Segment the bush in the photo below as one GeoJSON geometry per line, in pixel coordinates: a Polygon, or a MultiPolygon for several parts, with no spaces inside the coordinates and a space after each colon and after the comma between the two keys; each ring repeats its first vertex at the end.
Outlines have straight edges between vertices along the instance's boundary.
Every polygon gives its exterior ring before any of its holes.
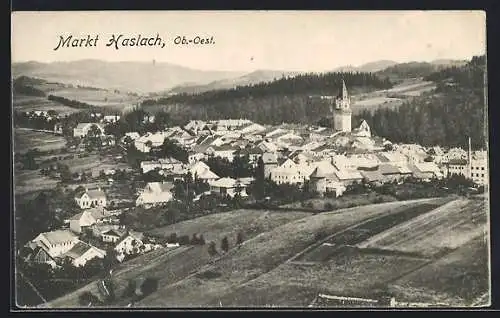
{"type": "Polygon", "coordinates": [[[181,245],[189,245],[191,243],[190,239],[188,235],[184,235],[180,237],[179,236],[178,243],[181,245]]]}
{"type": "Polygon", "coordinates": [[[169,243],[176,243],[178,242],[178,238],[176,233],[173,233],[169,235],[168,240],[169,243]]]}
{"type": "Polygon", "coordinates": [[[156,291],[158,288],[159,281],[158,278],[155,278],[149,277],[147,278],[146,278],[141,286],[141,291],[143,296],[146,296],[156,291]]]}
{"type": "Polygon", "coordinates": [[[322,230],[318,231],[315,235],[315,240],[318,241],[319,241],[327,237],[328,235],[328,233],[322,230]]]}
{"type": "Polygon", "coordinates": [[[221,241],[221,249],[225,252],[227,252],[229,249],[229,244],[227,236],[225,236],[221,241]]]}
{"type": "Polygon", "coordinates": [[[136,281],[132,279],[131,278],[128,282],[127,286],[122,295],[123,298],[130,297],[134,295],[137,287],[136,281]]]}
{"type": "Polygon", "coordinates": [[[209,270],[196,274],[197,279],[198,278],[205,279],[212,279],[217,278],[223,275],[219,272],[215,272],[210,270],[209,270]]]}
{"type": "Polygon", "coordinates": [[[88,292],[83,292],[83,293],[79,295],[79,304],[82,306],[89,306],[100,303],[98,297],[87,291],[88,292]]]}
{"type": "Polygon", "coordinates": [[[332,203],[328,202],[327,201],[324,205],[324,209],[328,211],[330,211],[334,209],[334,205],[332,203]]]}
{"type": "Polygon", "coordinates": [[[215,242],[211,241],[209,245],[208,252],[210,256],[214,256],[218,254],[218,251],[217,251],[215,242]]]}
{"type": "Polygon", "coordinates": [[[244,240],[243,238],[243,234],[240,230],[237,235],[236,244],[238,245],[242,244],[244,240]]]}

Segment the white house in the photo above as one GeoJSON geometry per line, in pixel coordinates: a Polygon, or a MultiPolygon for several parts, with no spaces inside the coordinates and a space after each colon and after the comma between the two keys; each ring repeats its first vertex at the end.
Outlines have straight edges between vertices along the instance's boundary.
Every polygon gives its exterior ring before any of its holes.
{"type": "Polygon", "coordinates": [[[102,206],[98,206],[93,208],[87,209],[75,215],[65,222],[70,223],[70,230],[76,233],[81,233],[84,228],[90,227],[95,224],[111,223],[116,219],[116,215],[122,212],[118,211],[118,212],[109,211],[105,210],[102,206]]]}
{"type": "Polygon", "coordinates": [[[160,132],[152,133],[147,133],[144,135],[134,140],[134,145],[139,151],[147,153],[150,151],[152,147],[158,147],[162,145],[163,144],[166,137],[165,132],[161,131],[160,132]]]}
{"type": "Polygon", "coordinates": [[[210,167],[203,162],[202,161],[198,161],[187,168],[187,172],[192,173],[190,174],[194,177],[193,178],[205,181],[214,181],[218,179],[220,177],[210,170],[210,167]]]}
{"type": "Polygon", "coordinates": [[[299,185],[303,184],[307,179],[308,181],[309,175],[314,171],[315,167],[314,163],[309,162],[298,164],[291,160],[292,159],[288,159],[279,166],[275,168],[270,171],[270,179],[278,184],[295,184],[299,185]]]}
{"type": "Polygon", "coordinates": [[[105,258],[106,252],[98,248],[84,242],[78,241],[73,247],[62,255],[60,256],[63,258],[69,258],[75,267],[83,266],[90,260],[97,258],[105,258]]]}
{"type": "Polygon", "coordinates": [[[82,212],[75,215],[71,218],[69,219],[70,229],[72,231],[78,234],[82,232],[83,229],[91,226],[96,223],[97,223],[97,221],[88,210],[86,210],[82,212]]]}
{"type": "Polygon", "coordinates": [[[252,134],[264,131],[267,129],[263,126],[256,123],[249,123],[239,128],[239,132],[242,134],[252,134]]]}
{"type": "Polygon", "coordinates": [[[103,118],[103,122],[108,123],[114,123],[119,121],[120,120],[120,116],[118,115],[105,115],[103,118]]]}
{"type": "Polygon", "coordinates": [[[317,192],[322,195],[326,193],[334,193],[336,197],[341,196],[346,189],[345,185],[341,182],[337,176],[336,171],[333,167],[330,169],[322,166],[318,166],[309,177],[311,181],[311,189],[317,192]]]}
{"type": "Polygon", "coordinates": [[[101,233],[101,239],[103,242],[112,243],[116,243],[127,233],[122,230],[118,229],[110,229],[106,231],[101,233]]]}
{"type": "Polygon", "coordinates": [[[41,233],[36,237],[32,241],[42,248],[53,258],[60,256],[71,249],[75,244],[79,241],[77,236],[68,230],[58,230],[54,231],[41,233]]]}
{"type": "Polygon", "coordinates": [[[223,196],[228,195],[233,198],[238,192],[242,198],[248,196],[246,192],[246,186],[239,180],[234,179],[226,177],[227,178],[222,178],[218,180],[210,182],[210,191],[214,194],[223,196]]]}
{"type": "Polygon", "coordinates": [[[210,156],[222,158],[226,159],[231,162],[233,161],[235,154],[236,151],[239,150],[238,148],[230,145],[222,145],[220,146],[213,146],[209,147],[206,151],[206,154],[210,156]]]}
{"type": "Polygon", "coordinates": [[[115,245],[114,249],[117,253],[122,254],[134,254],[139,253],[140,249],[140,248],[143,244],[142,240],[138,237],[137,236],[130,233],[128,233],[115,245]]]}
{"type": "Polygon", "coordinates": [[[163,158],[156,161],[143,161],[140,165],[143,173],[147,173],[148,172],[156,169],[167,170],[174,172],[179,172],[183,169],[183,165],[184,166],[182,162],[173,158],[163,158]]]}
{"type": "Polygon", "coordinates": [[[73,130],[73,136],[76,137],[83,137],[87,136],[88,132],[91,131],[92,127],[96,127],[94,128],[98,130],[100,136],[104,136],[105,132],[104,128],[101,124],[95,123],[79,123],[73,130]]]}
{"type": "Polygon", "coordinates": [[[173,195],[171,191],[174,186],[171,182],[151,182],[146,185],[144,191],[143,189],[136,200],[136,205],[138,206],[143,205],[147,206],[165,203],[173,199],[173,195]]]}
{"type": "Polygon", "coordinates": [[[78,206],[83,209],[88,209],[88,208],[100,206],[105,207],[107,203],[105,193],[99,188],[94,190],[88,190],[87,188],[86,192],[82,193],[83,194],[78,194],[75,196],[75,200],[78,206]]]}

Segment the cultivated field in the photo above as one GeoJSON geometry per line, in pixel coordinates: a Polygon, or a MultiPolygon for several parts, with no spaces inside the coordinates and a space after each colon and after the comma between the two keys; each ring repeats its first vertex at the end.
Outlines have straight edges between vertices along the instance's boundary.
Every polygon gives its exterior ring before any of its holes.
{"type": "Polygon", "coordinates": [[[419,253],[425,256],[431,256],[451,250],[455,249],[468,242],[475,237],[483,237],[487,230],[487,211],[485,207],[485,201],[482,199],[475,199],[471,200],[463,199],[459,199],[444,205],[427,214],[422,215],[373,237],[357,246],[361,248],[374,248],[414,253],[419,253]]]}
{"type": "Polygon", "coordinates": [[[433,82],[429,82],[417,80],[411,80],[395,86],[392,88],[385,91],[390,94],[394,93],[409,96],[420,96],[423,92],[427,92],[432,90],[435,88],[435,84],[433,82]]]}
{"type": "Polygon", "coordinates": [[[425,302],[439,302],[455,306],[489,306],[489,263],[487,237],[484,236],[473,239],[461,247],[435,262],[420,269],[390,284],[390,291],[394,294],[396,298],[402,301],[425,302]]]}
{"type": "MultiPolygon", "coordinates": [[[[404,209],[425,203],[436,202],[435,198],[402,202],[395,202],[359,207],[328,213],[319,214],[288,223],[275,229],[261,234],[256,237],[245,242],[241,248],[231,250],[214,264],[206,266],[199,270],[197,275],[190,276],[172,285],[163,287],[157,292],[145,298],[136,306],[169,307],[202,306],[212,304],[225,295],[231,294],[242,285],[270,271],[293,257],[318,241],[318,233],[323,232],[327,235],[331,235],[371,218],[398,212],[404,209]]],[[[280,277],[281,281],[286,281],[290,277],[280,277]]],[[[252,305],[250,302],[245,305],[252,305]]]]}
{"type": "MultiPolygon", "coordinates": [[[[129,279],[152,277],[159,278],[159,286],[166,286],[174,283],[193,273],[210,261],[211,257],[208,252],[208,245],[203,246],[183,246],[172,250],[164,249],[155,251],[126,262],[121,265],[114,271],[113,280],[116,286],[116,294],[120,295],[126,287],[129,279]]],[[[209,216],[201,217],[200,223],[206,226],[202,228],[193,225],[191,221],[185,221],[177,224],[175,230],[166,227],[157,231],[167,235],[176,230],[178,235],[198,234],[203,234],[205,238],[218,238],[220,233],[224,233],[230,236],[230,245],[234,245],[237,229],[242,230],[250,238],[259,234],[258,229],[262,231],[269,230],[274,226],[279,226],[287,222],[309,215],[305,213],[277,213],[261,211],[256,213],[243,210],[219,214],[215,217],[209,216]],[[235,220],[242,217],[248,222],[235,229],[230,228],[235,220]],[[251,217],[242,216],[246,211],[251,217]]],[[[97,294],[97,288],[94,283],[51,302],[49,307],[73,307],[78,306],[78,296],[85,291],[91,291],[97,294]]],[[[122,299],[115,305],[124,307],[131,299],[122,299]]]]}
{"type": "Polygon", "coordinates": [[[300,202],[296,202],[284,205],[282,207],[294,209],[297,209],[305,207],[313,209],[317,211],[323,211],[328,208],[328,209],[333,210],[346,208],[354,206],[360,206],[370,204],[397,201],[394,197],[386,195],[382,195],[374,192],[359,194],[349,194],[336,198],[315,198],[304,201],[304,203],[300,202]]]}
{"type": "MultiPolygon", "coordinates": [[[[117,295],[121,295],[130,278],[155,277],[159,279],[159,289],[133,305],[137,307],[263,306],[308,306],[319,293],[359,297],[373,297],[390,292],[400,301],[426,301],[464,304],[466,300],[470,303],[484,295],[487,278],[485,267],[488,263],[483,239],[469,241],[457,249],[432,257],[408,250],[385,250],[373,247],[364,247],[363,242],[376,242],[371,237],[390,237],[379,233],[391,233],[396,236],[400,235],[399,228],[406,224],[408,235],[414,238],[414,245],[426,249],[427,236],[417,234],[425,232],[417,224],[426,224],[431,233],[436,232],[434,239],[446,236],[448,230],[439,220],[464,218],[472,225],[478,227],[474,220],[480,220],[480,202],[474,199],[449,202],[452,198],[434,198],[369,205],[313,215],[305,213],[241,210],[202,217],[152,231],[158,235],[182,235],[203,234],[207,241],[213,240],[219,243],[221,237],[228,236],[231,248],[228,253],[215,257],[208,255],[208,245],[202,246],[181,247],[170,251],[162,250],[153,252],[124,263],[115,271],[114,281],[117,286],[117,295]],[[240,247],[234,247],[237,231],[244,231],[245,241],[240,247]],[[467,218],[465,210],[473,210],[472,217],[467,218]],[[441,219],[432,216],[444,213],[441,219]],[[446,214],[448,210],[456,212],[450,215],[446,214]],[[422,297],[427,291],[430,296],[422,297]]],[[[97,287],[91,285],[51,302],[50,307],[73,307],[78,305],[78,296],[82,291],[97,287]]],[[[468,226],[452,222],[451,232],[464,231],[468,226]]],[[[125,307],[131,300],[121,298],[113,305],[125,307]]]]}
{"type": "Polygon", "coordinates": [[[53,101],[48,100],[46,97],[40,97],[20,95],[14,95],[13,100],[13,109],[17,111],[27,112],[34,111],[45,111],[54,110],[59,114],[63,116],[67,115],[81,111],[82,110],[63,105],[53,101]]]}
{"type": "Polygon", "coordinates": [[[388,90],[381,90],[353,97],[352,109],[354,114],[358,113],[364,110],[369,110],[373,111],[379,108],[388,108],[392,109],[401,106],[403,102],[414,97],[419,96],[426,92],[429,92],[436,88],[434,82],[427,82],[420,79],[411,79],[399,84],[388,90]]]}
{"type": "MultiPolygon", "coordinates": [[[[425,260],[396,256],[365,254],[354,252],[340,255],[328,262],[306,263],[286,263],[248,283],[241,286],[232,292],[224,293],[220,300],[225,306],[276,306],[291,307],[296,306],[307,307],[319,293],[357,297],[373,297],[374,293],[380,292],[379,285],[396,278],[425,264],[425,260]],[[298,297],[292,294],[297,288],[304,288],[311,291],[305,295],[298,297]]],[[[218,299],[214,299],[212,305],[216,305],[218,299]]]]}
{"type": "Polygon", "coordinates": [[[59,181],[41,175],[39,170],[30,171],[26,170],[21,171],[14,171],[14,192],[16,195],[20,195],[35,191],[47,190],[55,188],[58,182],[59,181]]]}
{"type": "Polygon", "coordinates": [[[205,216],[156,229],[149,232],[153,235],[163,236],[167,237],[173,233],[177,233],[177,236],[184,235],[192,236],[194,234],[203,234],[206,241],[214,241],[218,244],[224,236],[228,236],[230,243],[234,243],[237,234],[240,230],[247,238],[254,235],[268,231],[280,225],[285,224],[294,220],[303,218],[311,215],[310,213],[302,212],[276,212],[257,210],[238,210],[230,212],[220,213],[205,216]]]}
{"type": "Polygon", "coordinates": [[[66,143],[64,138],[60,136],[49,133],[33,131],[28,129],[16,128],[13,133],[14,137],[14,151],[23,153],[31,149],[38,148],[41,152],[55,150],[64,148],[66,143]]]}
{"type": "Polygon", "coordinates": [[[61,90],[56,90],[53,94],[57,96],[63,97],[71,100],[75,100],[92,105],[106,108],[115,111],[120,112],[127,107],[135,105],[139,100],[139,98],[125,93],[111,90],[97,90],[75,87],[77,88],[65,88],[61,90]]]}

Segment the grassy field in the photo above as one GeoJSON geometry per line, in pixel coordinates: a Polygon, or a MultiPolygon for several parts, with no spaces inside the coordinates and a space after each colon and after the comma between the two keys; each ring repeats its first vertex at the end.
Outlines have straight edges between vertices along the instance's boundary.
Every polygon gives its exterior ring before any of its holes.
{"type": "MultiPolygon", "coordinates": [[[[426,302],[440,302],[454,306],[469,306],[474,305],[474,302],[483,295],[489,293],[489,268],[488,245],[484,237],[479,237],[470,241],[458,249],[435,262],[420,269],[394,282],[390,286],[391,292],[395,294],[396,299],[403,301],[426,302]]],[[[488,305],[488,299],[481,305],[488,305]]]]}
{"type": "Polygon", "coordinates": [[[316,198],[304,201],[304,203],[300,202],[296,202],[285,205],[281,207],[296,209],[300,208],[305,207],[311,208],[317,211],[324,211],[327,204],[331,206],[331,210],[341,209],[356,206],[360,206],[370,204],[397,201],[394,197],[385,195],[381,195],[374,192],[359,194],[347,194],[337,198],[316,198]]]}
{"type": "MultiPolygon", "coordinates": [[[[164,262],[165,262],[174,255],[190,250],[190,247],[179,247],[181,248],[169,249],[162,249],[150,252],[140,257],[130,260],[118,265],[114,270],[113,278],[117,289],[117,294],[119,295],[126,285],[120,284],[128,279],[138,276],[142,273],[147,273],[157,266],[161,264],[161,270],[166,271],[164,262]]],[[[43,306],[49,308],[73,308],[80,307],[78,300],[80,294],[87,291],[97,295],[99,294],[98,288],[96,282],[93,282],[79,289],[64,296],[51,301],[43,306]]]]}
{"type": "Polygon", "coordinates": [[[390,94],[393,93],[400,94],[408,96],[418,96],[425,92],[433,90],[435,88],[435,84],[433,82],[429,82],[417,80],[411,80],[401,84],[395,86],[386,92],[390,94]]]}
{"type": "Polygon", "coordinates": [[[92,105],[102,107],[118,111],[121,111],[129,106],[136,105],[140,98],[125,93],[117,92],[110,90],[97,90],[75,87],[77,88],[66,88],[53,92],[54,95],[73,100],[77,100],[92,105]]]}
{"type": "MultiPolygon", "coordinates": [[[[434,215],[433,209],[443,212],[438,205],[450,210],[449,198],[434,198],[369,205],[313,215],[307,213],[242,210],[206,216],[157,229],[153,233],[167,236],[174,232],[181,235],[203,234],[207,241],[219,241],[222,236],[228,236],[231,248],[228,253],[215,257],[209,255],[207,245],[155,251],[122,264],[115,272],[114,279],[119,298],[130,278],[155,277],[159,279],[159,287],[157,291],[136,303],[133,307],[190,307],[211,306],[215,307],[248,306],[274,307],[285,306],[307,306],[320,292],[341,295],[367,297],[390,290],[399,301],[443,301],[463,303],[464,299],[476,299],[484,293],[486,276],[484,269],[487,259],[484,254],[483,240],[476,240],[473,246],[468,243],[436,260],[398,251],[382,253],[375,249],[352,246],[392,227],[408,222],[408,218],[425,219],[417,215],[434,215]],[[321,251],[324,242],[343,247],[333,253],[325,249],[326,257],[307,260],[301,257],[311,251],[321,251]],[[233,247],[237,231],[244,231],[245,241],[240,247],[233,247]],[[429,297],[422,297],[428,291],[429,297]]],[[[93,284],[51,302],[50,307],[73,307],[78,305],[78,295],[85,290],[97,290],[93,284]]],[[[438,219],[430,217],[436,222],[426,225],[435,228],[443,235],[447,232],[446,228],[439,227],[438,219]]],[[[131,299],[124,298],[111,305],[124,307],[131,299]]],[[[417,241],[423,237],[417,236],[415,245],[424,246],[417,241]]],[[[465,209],[473,209],[473,205],[466,205],[465,209]]]]}
{"type": "Polygon", "coordinates": [[[58,182],[58,180],[51,179],[47,177],[40,175],[40,172],[37,170],[32,171],[25,170],[21,171],[14,171],[14,191],[16,195],[20,195],[36,191],[46,190],[55,188],[58,182]]]}
{"type": "MultiPolygon", "coordinates": [[[[154,277],[159,278],[159,286],[167,286],[174,283],[195,272],[211,260],[207,245],[203,246],[197,246],[181,247],[170,251],[165,249],[155,251],[121,264],[113,276],[117,295],[121,295],[128,284],[128,280],[140,277],[154,277]]],[[[246,233],[246,239],[259,234],[256,230],[264,231],[269,230],[274,226],[278,226],[290,221],[309,215],[305,213],[259,212],[243,211],[223,213],[215,217],[211,216],[201,217],[199,223],[206,226],[202,228],[197,227],[190,221],[185,221],[176,225],[175,231],[180,235],[195,233],[203,234],[207,238],[217,239],[223,233],[229,236],[233,233],[234,238],[230,238],[230,244],[234,246],[234,240],[236,236],[236,230],[239,229],[246,233]],[[235,220],[243,217],[247,222],[236,228],[230,228],[235,220]],[[246,212],[251,216],[245,218],[242,214],[246,212]]],[[[93,283],[79,290],[51,302],[50,307],[63,307],[67,308],[78,306],[78,295],[84,291],[91,291],[97,294],[97,288],[93,283]]],[[[114,305],[119,306],[125,306],[131,299],[121,299],[114,305]]],[[[158,229],[158,233],[170,234],[175,230],[168,228],[158,229]]]]}
{"type": "MultiPolygon", "coordinates": [[[[272,305],[287,306],[308,306],[318,293],[324,293],[336,295],[344,295],[354,297],[372,297],[379,285],[396,278],[422,265],[425,261],[405,257],[355,253],[356,254],[343,255],[328,262],[321,262],[305,264],[295,263],[286,263],[271,271],[229,293],[225,293],[219,300],[226,306],[267,306],[272,305]],[[307,298],[285,297],[291,295],[296,287],[307,288],[310,292],[307,298]],[[252,294],[259,295],[261,289],[265,289],[266,294],[262,297],[251,299],[246,297],[252,294]]],[[[216,297],[211,305],[217,305],[216,297]]]]}
{"type": "Polygon", "coordinates": [[[394,227],[389,230],[372,237],[357,246],[363,248],[376,248],[406,252],[417,252],[425,256],[431,256],[457,248],[474,238],[480,236],[484,236],[487,230],[487,211],[485,207],[485,201],[481,199],[463,199],[453,201],[438,208],[430,213],[422,215],[409,221],[394,227]]]}
{"type": "Polygon", "coordinates": [[[245,236],[248,237],[268,231],[280,225],[285,224],[291,221],[309,216],[311,213],[299,212],[276,212],[257,210],[237,210],[234,211],[209,215],[194,219],[185,221],[150,231],[152,235],[164,236],[166,237],[173,233],[177,233],[177,236],[186,235],[191,236],[194,234],[203,234],[206,241],[214,241],[218,243],[224,236],[228,236],[230,243],[234,241],[238,232],[242,231],[245,236]]]}
{"type": "Polygon", "coordinates": [[[436,88],[434,82],[428,82],[417,79],[411,79],[399,84],[388,90],[381,90],[356,96],[353,96],[352,110],[354,114],[359,113],[364,110],[369,110],[373,111],[379,108],[388,108],[392,109],[397,108],[400,106],[406,101],[410,99],[421,95],[426,92],[429,92],[436,88]]]}
{"type": "Polygon", "coordinates": [[[67,115],[81,111],[82,110],[63,105],[49,100],[45,97],[40,97],[21,95],[15,95],[13,98],[13,109],[17,111],[28,112],[37,110],[42,111],[46,111],[53,110],[62,115],[67,115]]]}
{"type": "MultiPolygon", "coordinates": [[[[225,295],[231,294],[243,284],[275,268],[316,242],[318,232],[332,234],[370,218],[392,213],[398,209],[410,207],[433,201],[435,199],[425,199],[403,202],[393,202],[376,205],[359,207],[328,213],[322,213],[291,222],[259,235],[245,242],[241,248],[231,250],[214,264],[208,265],[199,270],[199,273],[215,273],[217,277],[208,279],[194,275],[186,278],[172,285],[166,286],[141,301],[137,306],[168,307],[201,306],[211,304],[217,299],[225,295]]],[[[281,280],[288,279],[281,276],[281,280]]]]}
{"type": "Polygon", "coordinates": [[[14,152],[25,152],[30,149],[37,148],[41,151],[48,151],[52,150],[61,149],[65,147],[65,140],[62,136],[54,135],[49,133],[32,131],[24,129],[16,128],[14,131],[14,152]]]}

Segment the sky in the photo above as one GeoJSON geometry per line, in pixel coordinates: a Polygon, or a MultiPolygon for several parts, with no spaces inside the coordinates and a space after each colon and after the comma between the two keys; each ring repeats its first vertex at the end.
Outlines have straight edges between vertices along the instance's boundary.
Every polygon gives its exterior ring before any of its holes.
{"type": "Polygon", "coordinates": [[[485,13],[481,11],[222,11],[218,12],[188,11],[108,11],[104,12],[13,12],[12,17],[11,49],[13,62],[37,61],[42,62],[67,61],[86,59],[97,59],[109,61],[147,61],[166,62],[203,70],[252,71],[260,69],[295,71],[324,71],[347,65],[358,65],[377,60],[393,60],[397,62],[430,61],[437,59],[470,59],[473,55],[486,54],[486,22],[485,13]],[[155,37],[157,33],[165,40],[165,47],[123,47],[117,50],[105,45],[113,34],[129,37],[155,37]],[[63,48],[55,50],[61,36],[77,38],[98,35],[99,39],[96,47],[63,48]],[[213,37],[215,43],[207,45],[177,45],[173,43],[176,36],[197,37],[213,37]]]}

